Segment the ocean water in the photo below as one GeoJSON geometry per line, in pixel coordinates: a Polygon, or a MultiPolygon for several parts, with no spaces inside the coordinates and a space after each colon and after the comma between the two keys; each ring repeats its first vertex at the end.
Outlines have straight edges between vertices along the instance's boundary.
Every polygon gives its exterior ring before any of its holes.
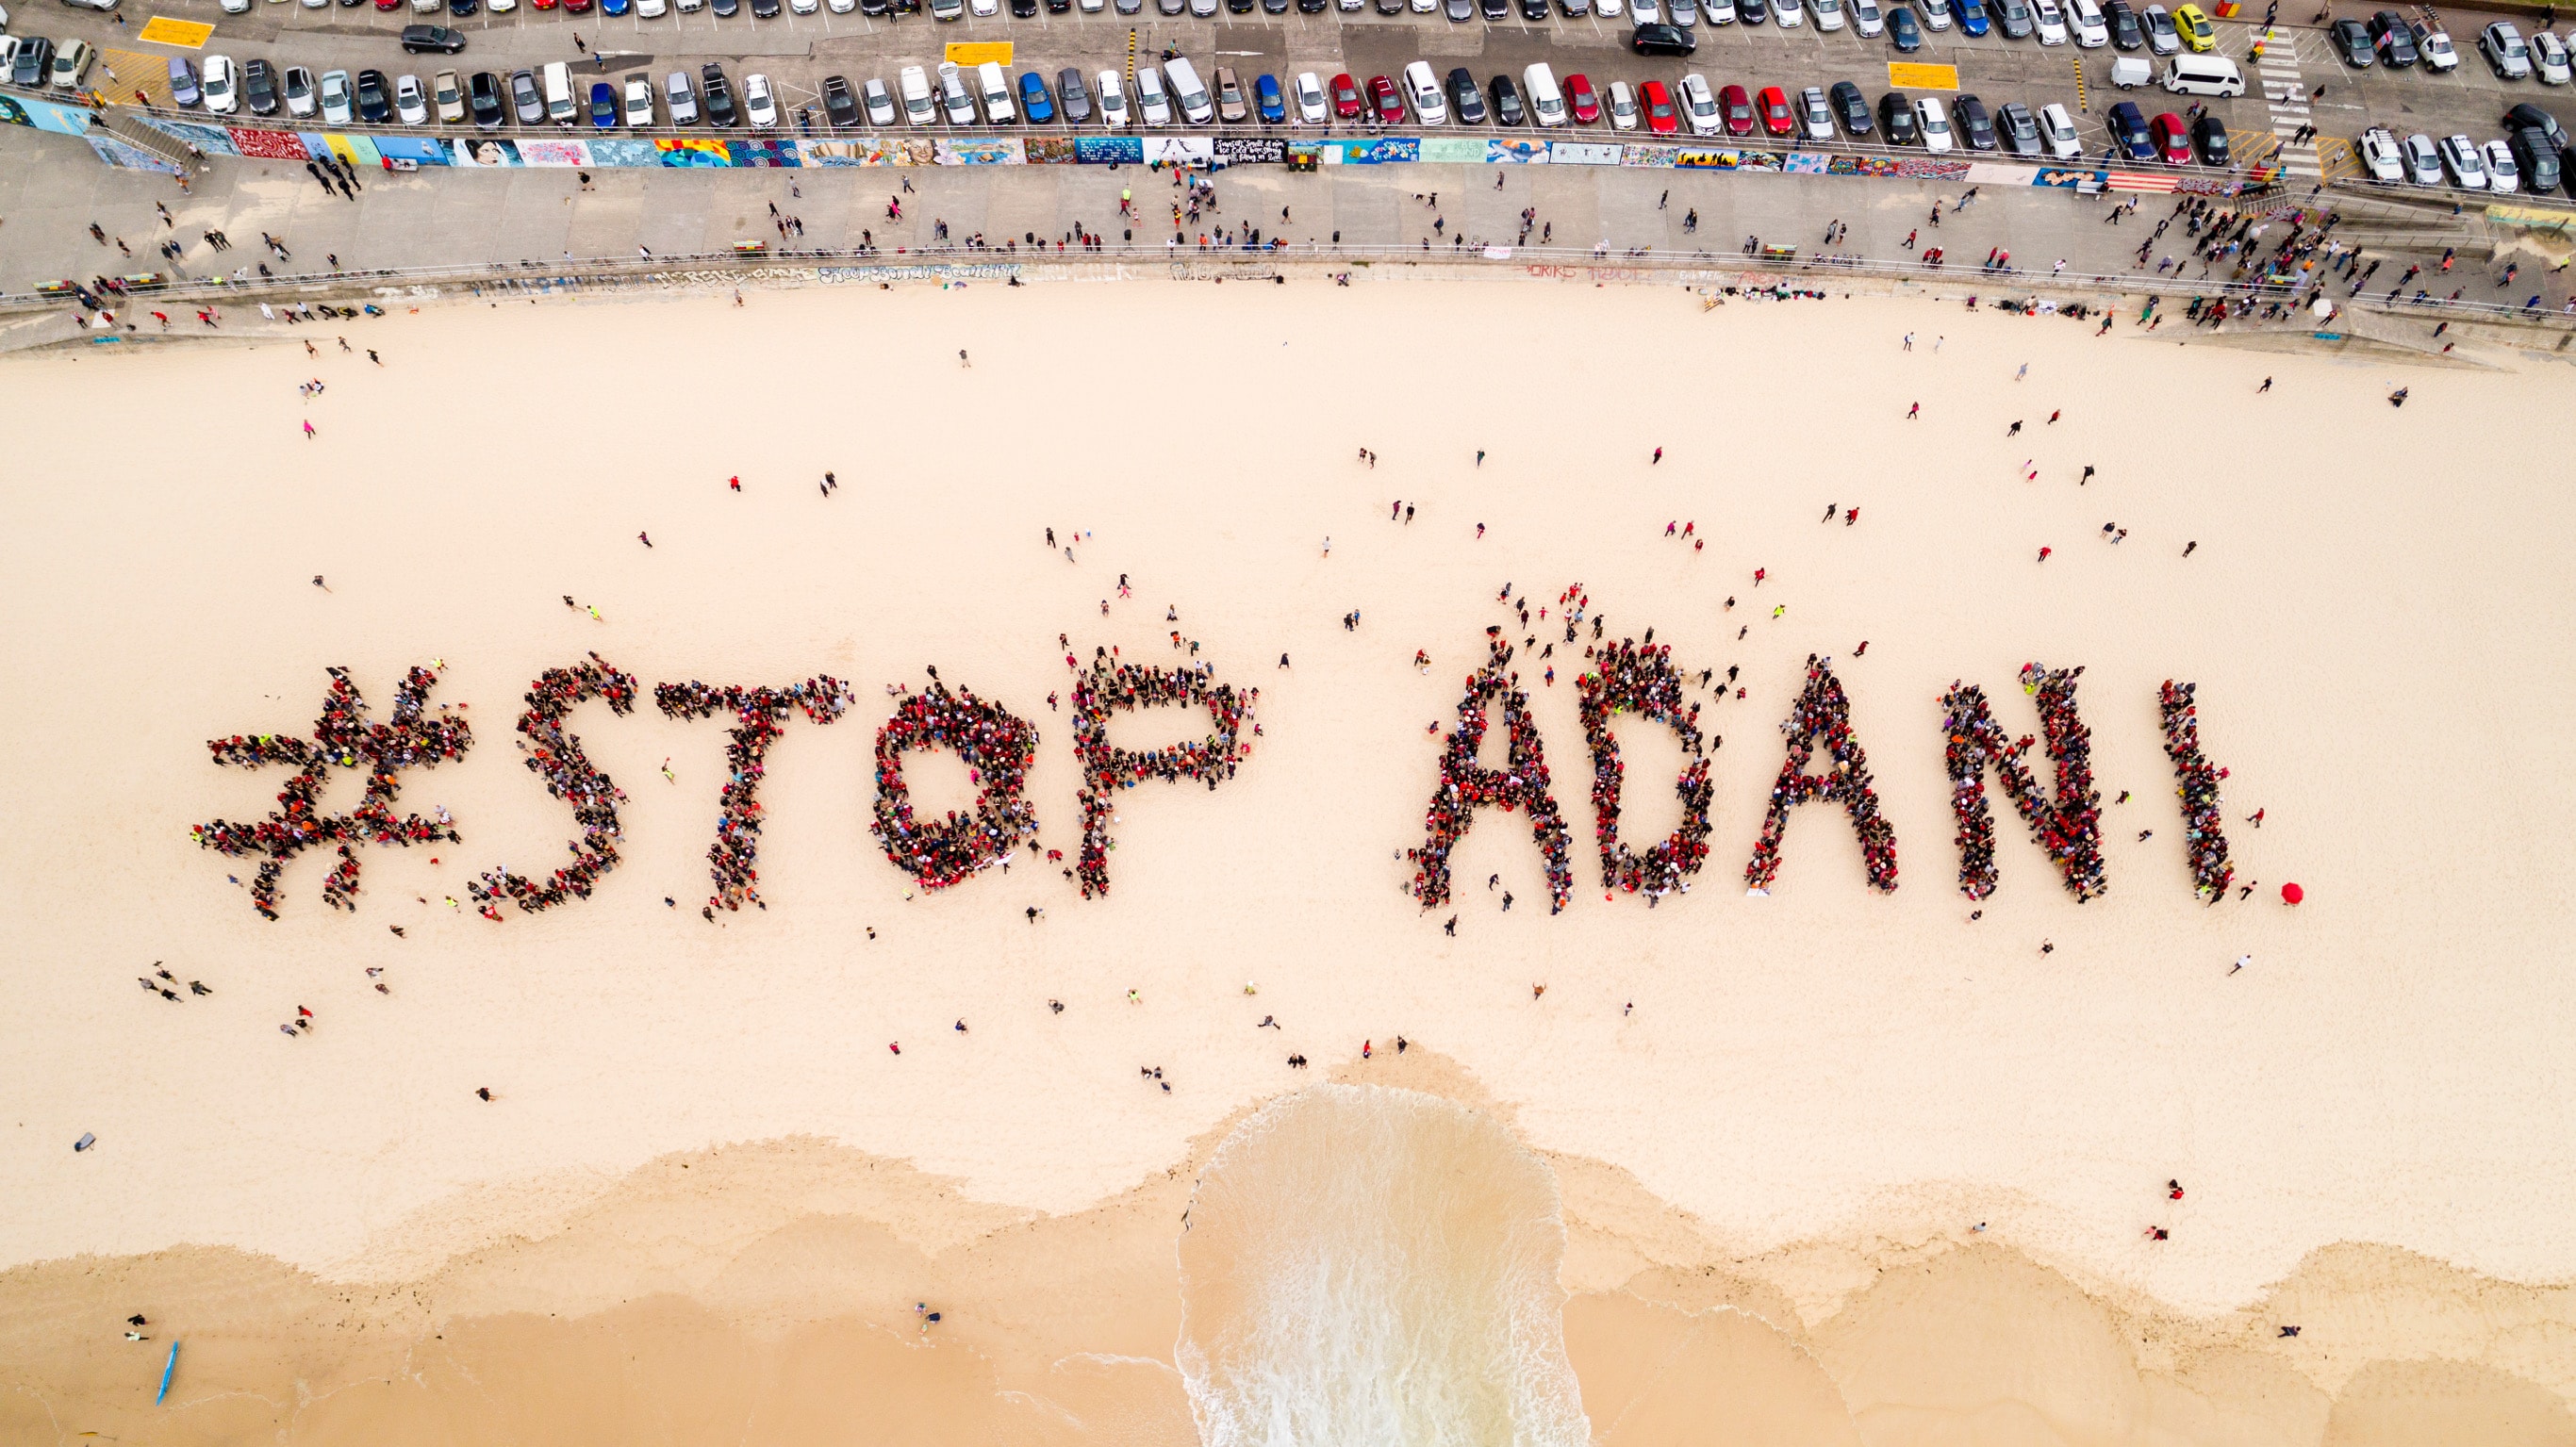
{"type": "Polygon", "coordinates": [[[1374,1087],[1325,1085],[1282,1098],[1243,1123],[1221,1145],[1202,1174],[1179,1246],[1184,1314],[1178,1357],[1203,1442],[1215,1447],[1583,1447],[1591,1433],[1562,1340],[1562,1221],[1553,1172],[1494,1119],[1429,1095],[1374,1087]]]}

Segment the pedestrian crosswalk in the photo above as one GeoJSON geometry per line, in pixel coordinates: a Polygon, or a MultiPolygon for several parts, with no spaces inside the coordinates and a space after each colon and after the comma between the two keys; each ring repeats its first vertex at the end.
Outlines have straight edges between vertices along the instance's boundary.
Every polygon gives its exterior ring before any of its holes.
{"type": "Polygon", "coordinates": [[[2256,79],[2262,89],[2279,144],[2274,157],[2285,175],[2315,180],[2323,177],[2318,148],[2312,129],[2310,96],[2299,67],[2296,32],[2267,24],[2260,37],[2261,55],[2252,61],[2256,79]]]}

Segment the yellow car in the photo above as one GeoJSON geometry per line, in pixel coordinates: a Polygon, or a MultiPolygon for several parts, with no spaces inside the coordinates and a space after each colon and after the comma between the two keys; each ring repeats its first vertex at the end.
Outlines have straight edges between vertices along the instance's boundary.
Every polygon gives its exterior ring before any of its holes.
{"type": "Polygon", "coordinates": [[[2179,37],[2192,52],[2201,53],[2212,51],[2216,45],[2214,29],[2209,19],[2195,4],[2182,4],[2175,9],[2173,16],[2179,37]]]}

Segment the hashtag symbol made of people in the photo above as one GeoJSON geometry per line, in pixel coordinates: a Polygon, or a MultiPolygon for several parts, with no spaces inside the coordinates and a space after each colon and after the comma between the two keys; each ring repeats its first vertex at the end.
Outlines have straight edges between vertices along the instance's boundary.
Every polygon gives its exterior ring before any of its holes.
{"type": "Polygon", "coordinates": [[[339,859],[322,886],[325,903],[354,912],[361,877],[356,845],[455,842],[459,837],[448,824],[393,812],[403,770],[459,758],[472,745],[472,731],[464,719],[423,709],[437,679],[430,669],[414,666],[398,686],[389,722],[372,722],[367,703],[343,667],[327,668],[331,680],[310,739],[281,734],[237,735],[207,742],[216,764],[244,768],[292,764],[298,771],[277,796],[278,810],[254,824],[215,820],[191,828],[197,844],[230,856],[260,859],[250,891],[255,909],[271,920],[277,919],[278,883],[287,862],[307,849],[330,847],[339,859]],[[333,768],[365,770],[362,802],[344,814],[322,814],[315,804],[333,768]]]}

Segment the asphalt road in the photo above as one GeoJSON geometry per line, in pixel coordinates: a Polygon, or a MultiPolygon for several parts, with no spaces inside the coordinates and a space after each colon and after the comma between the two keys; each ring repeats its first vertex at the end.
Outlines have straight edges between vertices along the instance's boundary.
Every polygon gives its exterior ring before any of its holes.
{"type": "MultiPolygon", "coordinates": [[[[1017,69],[1118,68],[1171,47],[1207,68],[1232,64],[1240,73],[1392,75],[1418,57],[1443,72],[1463,64],[1484,78],[1545,59],[1562,75],[1583,72],[1599,88],[1616,79],[1674,81],[1694,69],[1717,85],[1802,87],[1852,79],[1874,98],[1889,88],[1886,63],[1900,59],[1957,66],[1961,88],[1988,103],[2067,104],[2096,155],[2107,141],[2097,118],[2120,95],[2105,84],[2115,51],[1935,31],[1921,53],[1900,58],[1886,39],[1805,27],[1701,26],[1699,53],[1687,62],[1629,55],[1626,22],[1551,13],[1548,20],[1452,23],[1437,15],[1385,17],[1369,12],[1164,18],[1150,2],[1136,18],[1102,11],[938,22],[924,15],[887,19],[855,13],[716,18],[711,9],[651,19],[533,8],[459,19],[336,5],[315,10],[293,0],[260,0],[247,15],[225,16],[212,0],[139,1],[130,26],[82,9],[21,0],[13,30],[86,38],[103,48],[157,55],[192,53],[133,39],[150,14],[214,23],[206,51],[323,69],[369,66],[429,78],[443,66],[501,71],[566,59],[587,79],[603,75],[572,42],[612,53],[609,80],[720,61],[734,74],[767,73],[788,108],[813,101],[825,74],[892,82],[904,64],[936,65],[952,41],[1012,41],[1017,69]],[[403,24],[430,18],[466,32],[469,48],[458,58],[403,56],[392,38],[403,24]]],[[[2319,127],[2322,146],[2292,146],[2279,155],[2294,178],[2353,174],[2343,144],[2370,124],[2485,140],[2499,134],[2502,112],[2523,98],[2576,118],[2568,88],[2498,81],[2474,52],[2480,17],[2463,11],[2451,20],[2463,65],[2445,76],[2419,69],[2351,71],[2333,56],[2323,29],[2281,24],[2259,69],[2245,55],[2260,25],[2218,20],[2220,52],[2239,59],[2254,86],[2245,97],[2212,104],[2236,137],[2240,162],[2263,159],[2303,121],[2319,127]]],[[[121,70],[115,80],[93,73],[94,86],[129,100],[138,78],[121,70]]],[[[2127,95],[2151,116],[2180,102],[2150,88],[2127,95]]],[[[159,76],[141,79],[158,97],[159,76]]]]}

